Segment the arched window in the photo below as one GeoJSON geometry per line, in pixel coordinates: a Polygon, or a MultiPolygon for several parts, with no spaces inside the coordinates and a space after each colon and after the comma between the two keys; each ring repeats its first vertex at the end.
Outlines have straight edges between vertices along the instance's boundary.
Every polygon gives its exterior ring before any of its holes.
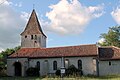
{"type": "Polygon", "coordinates": [[[31,41],[33,39],[33,35],[31,35],[31,41]]]}
{"type": "Polygon", "coordinates": [[[57,61],[54,61],[53,64],[53,70],[57,70],[57,61]]]}
{"type": "Polygon", "coordinates": [[[69,66],[69,60],[67,59],[65,59],[65,68],[67,69],[69,66]]]}
{"type": "Polygon", "coordinates": [[[37,35],[35,35],[35,40],[37,40],[37,35]]]}
{"type": "Polygon", "coordinates": [[[111,62],[109,60],[109,66],[111,66],[111,62]]]}
{"type": "Polygon", "coordinates": [[[78,69],[81,70],[82,70],[82,61],[80,60],[78,60],[78,69]]]}
{"type": "Polygon", "coordinates": [[[36,66],[37,67],[40,72],[40,62],[38,60],[36,66]]]}

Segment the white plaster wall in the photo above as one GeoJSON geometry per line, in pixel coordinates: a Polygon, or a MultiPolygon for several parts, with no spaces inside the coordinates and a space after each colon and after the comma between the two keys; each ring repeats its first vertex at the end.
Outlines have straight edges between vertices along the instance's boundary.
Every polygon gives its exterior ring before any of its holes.
{"type": "Polygon", "coordinates": [[[40,63],[40,75],[46,75],[45,72],[44,67],[44,63],[46,59],[48,62],[48,74],[51,73],[55,73],[56,71],[57,70],[53,70],[53,61],[57,61],[57,68],[60,69],[61,65],[61,58],[43,58],[45,59],[41,58],[43,59],[31,59],[30,62],[30,66],[28,67],[35,67],[38,60],[40,63]]]}
{"type": "Polygon", "coordinates": [[[43,36],[43,44],[42,42],[43,46],[44,47],[46,48],[46,38],[47,37],[43,36]]]}
{"type": "Polygon", "coordinates": [[[41,45],[42,47],[46,47],[46,37],[42,35],[41,36],[41,45]]]}
{"type": "Polygon", "coordinates": [[[69,59],[69,65],[73,65],[71,64],[75,65],[76,68],[78,68],[78,60],[80,59],[82,62],[82,67],[83,75],[88,75],[89,74],[96,75],[95,68],[96,68],[96,64],[93,63],[93,58],[95,57],[76,57],[72,58],[66,58],[64,59],[69,59]]]}
{"type": "Polygon", "coordinates": [[[15,75],[14,70],[14,64],[17,60],[18,61],[21,63],[22,69],[22,76],[25,76],[25,66],[28,66],[24,64],[26,63],[23,62],[27,61],[27,58],[10,58],[12,59],[7,59],[7,75],[10,76],[14,76],[15,75]]]}
{"type": "MultiPolygon", "coordinates": [[[[78,68],[78,60],[81,59],[82,61],[82,65],[83,75],[88,75],[89,74],[96,75],[95,69],[96,71],[95,67],[96,69],[96,65],[97,64],[93,63],[93,57],[68,57],[63,59],[68,59],[69,61],[69,65],[73,65],[71,64],[75,65],[76,68],[78,68]]],[[[43,58],[41,59],[31,59],[30,62],[30,67],[35,67],[35,66],[38,60],[39,62],[40,60],[40,67],[41,65],[40,69],[40,73],[41,75],[45,75],[44,65],[44,61],[47,60],[48,62],[49,70],[48,68],[48,73],[54,73],[57,71],[53,70],[53,61],[57,61],[57,65],[59,70],[61,67],[61,58],[43,58]]]]}
{"type": "Polygon", "coordinates": [[[99,74],[100,76],[109,75],[113,75],[120,74],[120,60],[116,61],[110,61],[111,63],[111,65],[109,65],[109,61],[99,61],[99,74]]]}

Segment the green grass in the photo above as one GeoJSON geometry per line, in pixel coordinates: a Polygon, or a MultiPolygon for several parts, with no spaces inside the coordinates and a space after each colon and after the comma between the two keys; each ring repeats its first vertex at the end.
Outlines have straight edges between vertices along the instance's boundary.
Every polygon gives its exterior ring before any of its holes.
{"type": "Polygon", "coordinates": [[[120,80],[120,75],[113,75],[111,76],[105,76],[99,77],[89,76],[75,77],[68,77],[70,78],[66,77],[65,77],[62,79],[58,77],[53,78],[47,77],[43,78],[39,77],[0,77],[0,80],[120,80]]]}

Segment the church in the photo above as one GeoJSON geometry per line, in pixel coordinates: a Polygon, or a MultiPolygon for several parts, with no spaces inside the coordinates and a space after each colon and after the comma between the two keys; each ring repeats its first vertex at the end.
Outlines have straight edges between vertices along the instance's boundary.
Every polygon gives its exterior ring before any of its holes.
{"type": "Polygon", "coordinates": [[[74,46],[66,46],[60,47],[46,48],[46,39],[47,37],[42,30],[41,26],[37,17],[35,10],[33,8],[33,10],[26,26],[24,30],[20,35],[21,35],[21,49],[20,49],[14,53],[8,56],[7,61],[7,75],[10,76],[26,76],[26,70],[31,67],[39,67],[39,73],[41,76],[51,74],[55,74],[56,70],[61,70],[59,69],[63,68],[67,69],[70,65],[74,65],[77,68],[82,70],[83,75],[94,75],[98,76],[111,75],[120,74],[120,48],[119,48],[112,46],[101,47],[95,44],[90,44],[74,46]]]}

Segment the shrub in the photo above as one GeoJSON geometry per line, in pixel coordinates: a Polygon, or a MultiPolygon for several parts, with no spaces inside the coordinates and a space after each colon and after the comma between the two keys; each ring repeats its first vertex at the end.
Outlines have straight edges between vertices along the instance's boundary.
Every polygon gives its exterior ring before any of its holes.
{"type": "Polygon", "coordinates": [[[66,69],[65,74],[67,76],[71,75],[75,76],[78,75],[82,75],[82,70],[77,69],[74,65],[72,65],[67,68],[69,69],[66,69]]]}
{"type": "Polygon", "coordinates": [[[60,70],[58,70],[54,73],[58,76],[62,75],[61,74],[60,70]]]}
{"type": "Polygon", "coordinates": [[[5,68],[1,68],[0,66],[0,76],[7,76],[6,69],[5,68]]]}
{"type": "Polygon", "coordinates": [[[38,68],[34,67],[31,67],[27,69],[26,72],[27,76],[39,76],[39,72],[38,68]]]}

